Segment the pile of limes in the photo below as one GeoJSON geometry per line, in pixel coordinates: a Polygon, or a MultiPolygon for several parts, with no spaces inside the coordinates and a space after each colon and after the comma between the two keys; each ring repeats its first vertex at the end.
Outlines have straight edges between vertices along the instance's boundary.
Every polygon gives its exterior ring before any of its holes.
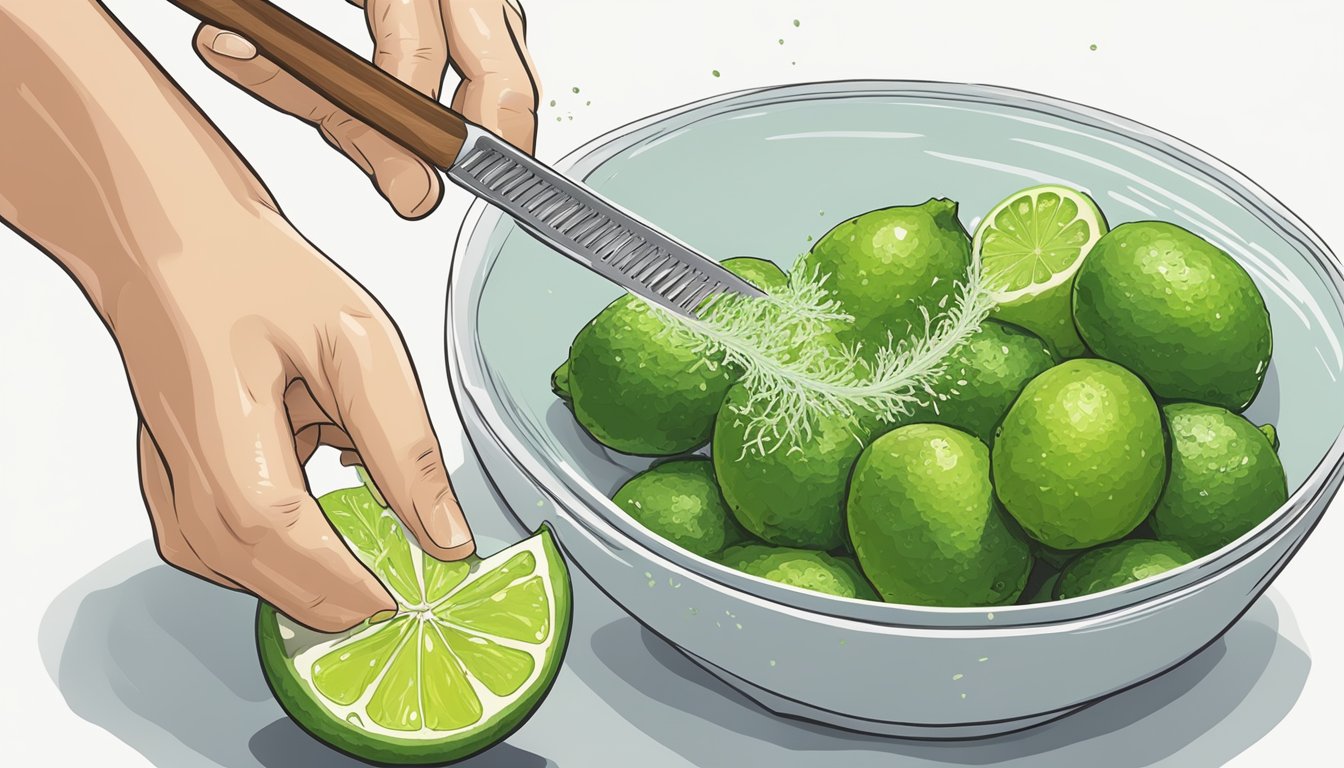
{"type": "MultiPolygon", "coordinates": [[[[1272,427],[1257,428],[1240,415],[1261,388],[1272,351],[1271,322],[1262,297],[1247,273],[1223,251],[1185,229],[1160,221],[1132,222],[1110,229],[1097,205],[1082,191],[1048,184],[1016,192],[986,214],[972,239],[958,220],[957,203],[944,199],[864,213],[833,228],[794,267],[826,276],[825,288],[855,322],[835,331],[839,341],[862,350],[923,332],[925,316],[945,312],[977,259],[998,303],[994,315],[950,355],[934,395],[895,424],[863,417],[819,417],[800,443],[764,452],[753,446],[739,371],[667,328],[667,319],[633,296],[616,300],[583,328],[551,383],[594,439],[622,453],[669,457],[627,482],[613,495],[617,505],[646,528],[694,553],[756,576],[845,597],[930,606],[990,606],[1076,597],[1149,577],[1219,549],[1253,528],[1287,500],[1287,486],[1272,427]],[[693,453],[709,443],[709,458],[693,453]]],[[[735,258],[724,265],[767,291],[785,285],[786,274],[767,261],[735,258]]]]}

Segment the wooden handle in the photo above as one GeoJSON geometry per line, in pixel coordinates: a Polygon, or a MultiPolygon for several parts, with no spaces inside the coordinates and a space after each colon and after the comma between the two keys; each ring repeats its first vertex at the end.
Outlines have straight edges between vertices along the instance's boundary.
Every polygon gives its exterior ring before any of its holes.
{"type": "Polygon", "coordinates": [[[446,168],[452,164],[466,139],[467,124],[461,115],[426,97],[266,0],[167,0],[199,19],[247,38],[266,57],[353,116],[400,143],[435,166],[446,168]]]}

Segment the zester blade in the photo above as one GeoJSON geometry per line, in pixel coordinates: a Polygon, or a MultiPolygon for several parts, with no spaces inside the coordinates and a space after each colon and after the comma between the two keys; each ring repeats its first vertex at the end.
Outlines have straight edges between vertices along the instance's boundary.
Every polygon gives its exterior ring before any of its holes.
{"type": "Polygon", "coordinates": [[[453,165],[447,171],[451,180],[509,214],[522,228],[557,251],[636,294],[671,311],[692,317],[704,299],[727,291],[762,298],[765,294],[712,260],[585,187],[569,179],[488,132],[469,125],[467,140],[453,165]]]}

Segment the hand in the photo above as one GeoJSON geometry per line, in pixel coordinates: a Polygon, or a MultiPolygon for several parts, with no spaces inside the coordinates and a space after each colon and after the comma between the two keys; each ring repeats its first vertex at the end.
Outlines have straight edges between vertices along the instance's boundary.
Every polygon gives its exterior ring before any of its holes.
{"type": "Polygon", "coordinates": [[[404,346],[393,323],[371,296],[274,215],[273,221],[238,221],[218,229],[213,243],[152,263],[145,277],[128,282],[109,321],[123,354],[140,413],[139,447],[142,487],[162,556],[174,565],[220,584],[256,593],[299,622],[323,631],[339,631],[396,605],[391,596],[348,551],[307,490],[302,466],[320,443],[334,446],[364,464],[398,516],[431,556],[458,560],[474,551],[473,539],[456,501],[404,346]]]}
{"type": "MultiPolygon", "coordinates": [[[[539,92],[535,70],[525,44],[525,19],[516,0],[348,0],[363,9],[374,44],[373,63],[424,94],[437,100],[447,66],[451,65],[461,78],[451,101],[453,109],[529,153],[534,149],[539,92]]],[[[208,66],[268,104],[314,125],[328,142],[358,164],[400,216],[412,219],[427,215],[440,201],[443,189],[438,173],[420,158],[377,131],[355,119],[262,56],[249,41],[235,33],[202,24],[195,35],[196,50],[208,66]]]]}

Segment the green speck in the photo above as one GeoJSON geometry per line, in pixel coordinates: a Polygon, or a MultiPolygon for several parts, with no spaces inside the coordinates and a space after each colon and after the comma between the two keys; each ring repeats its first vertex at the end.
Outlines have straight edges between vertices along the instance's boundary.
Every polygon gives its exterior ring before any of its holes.
{"type": "Polygon", "coordinates": [[[591,100],[589,100],[585,102],[585,106],[591,106],[591,100]]]}
{"type": "Polygon", "coordinates": [[[988,661],[988,657],[981,657],[977,660],[982,663],[988,661]]]}
{"type": "Polygon", "coordinates": [[[955,681],[962,679],[964,675],[960,673],[959,673],[952,675],[952,680],[955,681]]]}
{"type": "Polygon", "coordinates": [[[961,699],[966,699],[967,695],[966,693],[961,693],[960,696],[961,699]]]}
{"type": "Polygon", "coordinates": [[[554,107],[555,107],[557,103],[556,100],[552,99],[549,103],[549,106],[554,107]]]}
{"type": "Polygon", "coordinates": [[[799,27],[800,25],[800,20],[794,18],[793,22],[793,26],[795,27],[799,27]]]}
{"type": "Polygon", "coordinates": [[[556,118],[556,122],[562,122],[562,117],[558,116],[556,118]]]}
{"type": "Polygon", "coordinates": [[[779,45],[784,45],[784,41],[785,42],[783,38],[781,38],[777,41],[779,45]]]}
{"type": "Polygon", "coordinates": [[[540,499],[536,502],[536,506],[540,508],[544,507],[545,503],[544,500],[540,499]]]}
{"type": "Polygon", "coordinates": [[[775,667],[776,665],[776,660],[772,659],[768,662],[771,667],[775,667]]]}
{"type": "Polygon", "coordinates": [[[580,89],[577,87],[573,87],[572,90],[573,93],[576,94],[580,93],[580,89]]]}
{"type": "Polygon", "coordinates": [[[1096,51],[1098,48],[1097,44],[1093,43],[1089,47],[1091,51],[1096,51]]]}
{"type": "Polygon", "coordinates": [[[986,616],[987,620],[991,621],[994,620],[995,615],[993,612],[989,612],[986,616]]]}
{"type": "Polygon", "coordinates": [[[806,238],[806,241],[811,242],[813,239],[814,238],[810,235],[809,234],[806,238]]]}
{"type": "Polygon", "coordinates": [[[571,114],[569,115],[567,115],[567,119],[572,121],[573,119],[573,115],[571,114]]]}
{"type": "Polygon", "coordinates": [[[716,78],[720,77],[721,75],[720,71],[716,69],[712,71],[712,76],[716,78]]]}

